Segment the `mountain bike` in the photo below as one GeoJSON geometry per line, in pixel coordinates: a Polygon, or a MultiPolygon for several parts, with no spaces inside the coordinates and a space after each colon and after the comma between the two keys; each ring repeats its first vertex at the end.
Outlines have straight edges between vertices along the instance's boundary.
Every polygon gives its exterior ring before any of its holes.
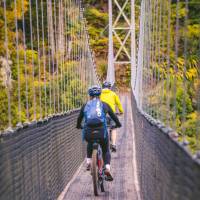
{"type": "MultiPolygon", "coordinates": [[[[104,167],[103,161],[102,150],[101,145],[100,145],[98,140],[94,139],[93,145],[92,158],[91,171],[93,183],[94,193],[95,196],[98,196],[99,192],[105,192],[104,187],[104,182],[105,178],[104,171],[103,165],[104,167]]],[[[94,131],[93,134],[98,134],[98,131],[94,131]]]]}

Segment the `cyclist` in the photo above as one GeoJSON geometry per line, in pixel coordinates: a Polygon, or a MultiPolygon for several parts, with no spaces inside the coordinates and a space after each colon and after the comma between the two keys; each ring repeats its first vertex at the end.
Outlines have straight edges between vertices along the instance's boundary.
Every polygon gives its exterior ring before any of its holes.
{"type": "MultiPolygon", "coordinates": [[[[125,113],[124,112],[122,105],[119,98],[115,92],[111,90],[111,83],[107,81],[105,81],[102,86],[102,92],[100,97],[101,101],[107,103],[111,108],[114,113],[116,112],[116,106],[117,106],[120,113],[121,114],[125,113]]],[[[111,150],[114,152],[116,152],[116,129],[112,129],[111,136],[111,150]]],[[[110,125],[113,126],[113,122],[111,118],[110,123],[110,125]]]]}
{"type": "Polygon", "coordinates": [[[85,104],[82,107],[77,120],[77,128],[80,129],[82,128],[81,124],[84,117],[83,136],[83,140],[84,138],[87,142],[87,170],[90,170],[93,145],[92,140],[93,142],[94,136],[93,131],[98,129],[99,134],[95,135],[95,139],[98,139],[100,144],[102,148],[104,162],[105,168],[105,174],[107,177],[108,182],[113,180],[113,178],[110,172],[110,166],[111,156],[109,146],[109,142],[107,129],[106,114],[108,113],[111,118],[113,119],[116,124],[116,127],[121,127],[121,123],[120,123],[118,118],[113,112],[109,105],[100,101],[99,97],[101,93],[101,87],[96,85],[89,88],[88,93],[90,97],[90,100],[85,104]]]}

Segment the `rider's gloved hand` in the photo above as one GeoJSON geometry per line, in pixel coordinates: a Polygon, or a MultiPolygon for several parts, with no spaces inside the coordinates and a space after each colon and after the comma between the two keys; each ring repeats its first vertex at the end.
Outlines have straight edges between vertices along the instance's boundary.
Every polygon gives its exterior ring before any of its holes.
{"type": "Polygon", "coordinates": [[[117,128],[120,128],[122,126],[120,122],[119,124],[116,125],[117,128]]]}

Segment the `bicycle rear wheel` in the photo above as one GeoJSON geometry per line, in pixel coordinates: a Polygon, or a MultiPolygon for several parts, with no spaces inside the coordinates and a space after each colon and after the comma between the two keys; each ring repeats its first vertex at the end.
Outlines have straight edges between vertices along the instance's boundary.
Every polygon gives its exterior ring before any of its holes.
{"type": "Polygon", "coordinates": [[[95,196],[98,196],[98,175],[97,160],[97,149],[93,149],[92,158],[92,164],[91,168],[92,172],[93,185],[94,191],[95,196]]]}
{"type": "Polygon", "coordinates": [[[101,192],[105,192],[103,181],[102,181],[100,185],[101,191],[101,192]]]}

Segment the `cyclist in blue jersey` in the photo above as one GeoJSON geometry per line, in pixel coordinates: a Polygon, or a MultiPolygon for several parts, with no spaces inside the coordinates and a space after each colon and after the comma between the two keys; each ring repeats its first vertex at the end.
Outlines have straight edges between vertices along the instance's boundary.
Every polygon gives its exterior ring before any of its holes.
{"type": "Polygon", "coordinates": [[[95,135],[96,139],[98,139],[102,148],[104,162],[105,168],[105,174],[107,177],[108,182],[113,180],[113,178],[110,171],[110,166],[111,156],[109,146],[109,142],[107,129],[106,114],[110,114],[109,115],[113,120],[116,124],[116,127],[121,127],[121,124],[118,118],[114,113],[108,104],[104,103],[105,102],[100,101],[99,97],[101,93],[101,87],[96,85],[89,88],[88,93],[90,97],[90,100],[85,104],[82,107],[77,120],[77,128],[79,129],[83,128],[82,127],[81,123],[84,118],[83,133],[83,139],[87,141],[87,170],[89,170],[91,165],[92,149],[93,151],[92,140],[94,139],[94,135],[92,135],[92,134],[94,130],[98,130],[98,135],[95,135]]]}

